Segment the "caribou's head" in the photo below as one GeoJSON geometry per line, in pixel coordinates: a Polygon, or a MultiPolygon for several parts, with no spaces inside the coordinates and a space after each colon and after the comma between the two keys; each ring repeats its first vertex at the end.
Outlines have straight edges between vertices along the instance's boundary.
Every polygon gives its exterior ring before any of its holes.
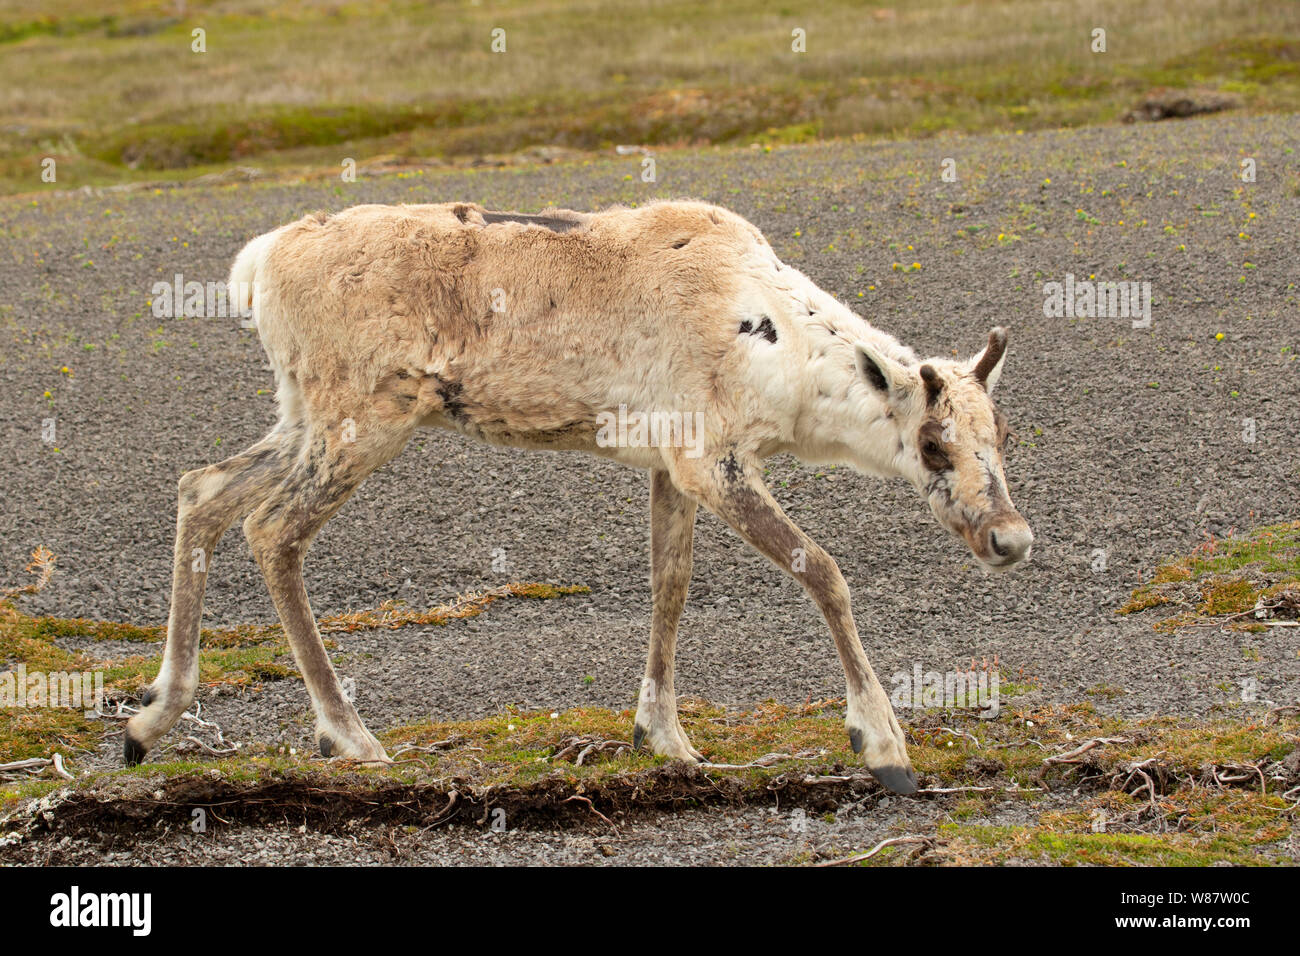
{"type": "Polygon", "coordinates": [[[1003,454],[1008,438],[1007,422],[990,399],[1005,360],[1007,337],[1004,328],[994,328],[983,352],[964,363],[943,359],[929,359],[914,367],[906,366],[866,343],[856,344],[858,370],[869,386],[880,392],[900,447],[894,458],[894,468],[910,479],[926,500],[939,522],[965,541],[976,558],[987,567],[1005,569],[1029,557],[1033,534],[1010,500],[1003,468],[1003,454]]]}

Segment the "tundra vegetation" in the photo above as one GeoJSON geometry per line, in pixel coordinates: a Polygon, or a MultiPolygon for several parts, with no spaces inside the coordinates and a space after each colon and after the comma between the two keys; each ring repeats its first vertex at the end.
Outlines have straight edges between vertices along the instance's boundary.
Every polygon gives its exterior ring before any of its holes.
{"type": "Polygon", "coordinates": [[[1139,0],[1129,3],[1015,1],[990,5],[941,0],[869,7],[837,0],[801,11],[753,0],[706,7],[686,0],[628,3],[600,0],[556,17],[554,8],[517,1],[484,5],[401,2],[345,4],[324,0],[189,2],[183,15],[162,0],[66,0],[54,10],[40,0],[20,0],[0,10],[0,49],[8,94],[0,99],[0,194],[133,181],[179,180],[230,173],[235,163],[269,174],[318,170],[337,177],[343,157],[355,157],[359,167],[470,161],[534,151],[595,150],[622,144],[790,143],[844,136],[917,138],[947,131],[1026,130],[1119,121],[1153,90],[1166,88],[1259,110],[1300,110],[1300,8],[1291,0],[1139,0]],[[57,186],[40,183],[41,160],[57,160],[57,186]],[[1092,52],[1091,32],[1106,29],[1106,52],[1092,52]],[[203,29],[205,53],[192,52],[194,29],[203,29]],[[806,53],[793,53],[795,29],[804,30],[806,53]],[[494,29],[504,30],[504,53],[491,50],[494,29]],[[384,56],[354,56],[356,50],[380,50],[384,56]]]}

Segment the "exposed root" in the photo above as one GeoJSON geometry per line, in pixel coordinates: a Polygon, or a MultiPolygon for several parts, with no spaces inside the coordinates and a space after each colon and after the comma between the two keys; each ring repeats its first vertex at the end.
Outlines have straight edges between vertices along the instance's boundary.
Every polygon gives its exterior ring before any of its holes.
{"type": "Polygon", "coordinates": [[[905,844],[915,844],[932,845],[936,841],[933,837],[917,835],[909,835],[884,840],[867,852],[844,858],[813,864],[817,867],[826,867],[847,865],[868,859],[887,847],[905,844]]]}
{"type": "Polygon", "coordinates": [[[633,749],[631,743],[617,740],[603,739],[593,736],[575,736],[561,742],[559,750],[548,759],[553,763],[572,759],[575,766],[582,766],[587,758],[595,753],[607,753],[615,757],[622,753],[631,753],[633,749]]]}
{"type": "Polygon", "coordinates": [[[1076,748],[1064,753],[1047,757],[1043,762],[1044,767],[1055,764],[1080,763],[1079,757],[1086,752],[1098,746],[1103,745],[1129,742],[1129,738],[1121,737],[1099,737],[1087,741],[1076,748]]]}

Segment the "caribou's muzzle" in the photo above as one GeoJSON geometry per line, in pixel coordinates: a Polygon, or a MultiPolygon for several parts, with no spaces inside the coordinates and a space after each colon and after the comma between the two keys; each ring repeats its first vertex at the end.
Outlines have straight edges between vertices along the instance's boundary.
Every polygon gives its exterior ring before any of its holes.
{"type": "Polygon", "coordinates": [[[1032,550],[1033,535],[1028,523],[1016,512],[997,514],[983,524],[977,538],[979,546],[973,549],[980,560],[990,567],[1008,568],[1026,559],[1032,550]]]}

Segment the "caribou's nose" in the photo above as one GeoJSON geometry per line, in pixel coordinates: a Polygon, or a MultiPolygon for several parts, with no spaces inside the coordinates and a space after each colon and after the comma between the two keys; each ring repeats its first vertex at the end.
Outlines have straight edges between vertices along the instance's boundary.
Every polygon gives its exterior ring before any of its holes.
{"type": "Polygon", "coordinates": [[[1028,524],[1021,519],[1013,522],[1003,522],[988,528],[987,539],[989,551],[996,559],[991,563],[999,565],[1010,565],[1025,559],[1029,554],[1033,541],[1033,536],[1028,524]]]}

